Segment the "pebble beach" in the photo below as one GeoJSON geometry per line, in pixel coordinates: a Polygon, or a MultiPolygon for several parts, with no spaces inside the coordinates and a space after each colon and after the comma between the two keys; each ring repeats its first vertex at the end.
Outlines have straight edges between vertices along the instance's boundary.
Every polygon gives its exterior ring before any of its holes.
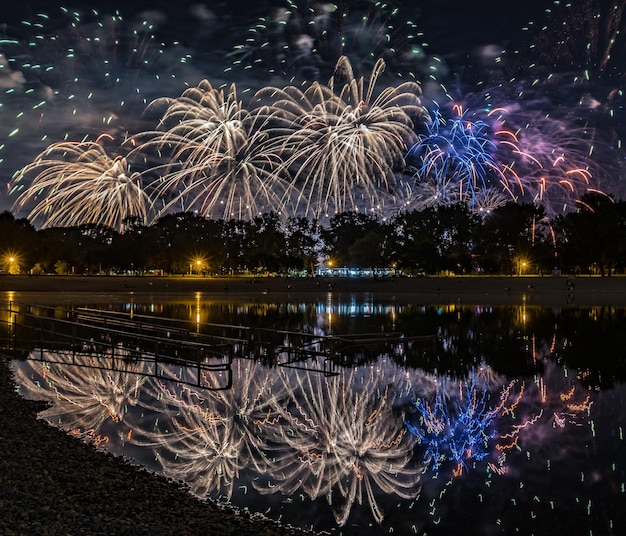
{"type": "MultiPolygon", "coordinates": [[[[238,535],[281,536],[313,534],[294,527],[281,525],[265,517],[251,514],[193,496],[183,483],[172,481],[134,465],[130,461],[105,453],[36,417],[46,407],[42,403],[26,400],[18,394],[9,366],[10,356],[0,356],[0,482],[0,534],[4,536],[145,535],[219,536],[238,535]]],[[[114,278],[73,278],[0,276],[0,292],[5,291],[4,299],[34,303],[62,303],[83,294],[83,300],[95,296],[101,298],[111,292],[128,294],[128,283],[114,278]]],[[[151,290],[153,281],[145,281],[146,292],[151,290]]],[[[175,293],[185,290],[176,286],[175,293]]]]}

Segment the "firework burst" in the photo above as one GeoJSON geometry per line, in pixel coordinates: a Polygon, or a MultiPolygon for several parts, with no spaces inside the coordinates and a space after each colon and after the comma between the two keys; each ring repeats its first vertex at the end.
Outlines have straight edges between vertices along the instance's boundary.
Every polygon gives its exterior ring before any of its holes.
{"type": "MultiPolygon", "coordinates": [[[[161,177],[151,183],[152,196],[162,202],[161,213],[176,208],[195,211],[203,216],[230,219],[252,218],[264,212],[282,212],[282,197],[289,183],[283,176],[281,155],[273,150],[269,143],[270,136],[263,114],[247,112],[237,98],[235,85],[231,85],[227,92],[213,88],[209,82],[203,80],[197,87],[186,90],[178,99],[167,101],[167,108],[160,123],[161,131],[141,135],[147,140],[140,143],[137,152],[155,154],[166,159],[166,163],[155,167],[149,167],[146,173],[148,177],[157,174],[161,177]]],[[[158,107],[160,101],[152,104],[158,107]]]]}
{"type": "Polygon", "coordinates": [[[60,142],[52,145],[32,162],[16,174],[12,188],[18,196],[12,209],[18,211],[27,208],[30,221],[42,228],[59,226],[66,227],[82,224],[99,224],[123,231],[127,220],[132,219],[147,222],[150,209],[150,202],[143,188],[139,174],[131,172],[124,156],[108,156],[102,145],[96,142],[60,142]]]}
{"type": "Polygon", "coordinates": [[[298,372],[284,378],[287,400],[276,399],[275,413],[281,418],[277,426],[265,428],[266,451],[273,460],[270,476],[276,481],[275,487],[259,489],[263,493],[280,492],[291,495],[302,489],[312,500],[325,495],[333,507],[336,521],[340,526],[345,525],[355,502],[361,504],[366,500],[376,522],[380,523],[385,516],[377,501],[376,489],[405,498],[413,499],[419,495],[424,465],[411,463],[414,441],[411,435],[405,432],[401,417],[394,413],[393,408],[398,393],[388,387],[403,384],[403,379],[397,370],[370,372],[353,369],[342,371],[339,376],[330,378],[298,372]]]}
{"type": "Polygon", "coordinates": [[[444,388],[437,389],[434,400],[418,399],[414,404],[418,417],[416,424],[407,419],[407,429],[418,438],[418,443],[425,446],[425,457],[432,461],[431,469],[438,471],[442,460],[449,460],[457,464],[458,468],[466,468],[470,460],[483,460],[488,454],[487,446],[489,439],[493,436],[492,425],[498,410],[489,407],[487,391],[477,391],[473,374],[465,385],[459,388],[461,398],[453,403],[448,400],[444,388]]]}
{"type": "Polygon", "coordinates": [[[446,118],[439,109],[435,111],[431,120],[426,126],[426,132],[419,135],[417,142],[411,147],[407,154],[407,162],[415,168],[415,190],[413,194],[421,206],[462,202],[466,203],[473,208],[479,208],[485,204],[490,205],[498,196],[490,195],[492,188],[505,181],[505,174],[495,156],[501,136],[501,132],[496,132],[488,122],[481,120],[472,120],[457,106],[454,117],[446,118]]]}
{"type": "Polygon", "coordinates": [[[289,196],[297,211],[314,217],[380,205],[385,192],[393,192],[395,185],[394,169],[403,167],[406,144],[415,138],[413,126],[424,114],[420,99],[421,92],[418,83],[406,82],[396,87],[386,87],[377,93],[376,83],[385,66],[383,60],[378,61],[369,79],[355,78],[348,58],[342,57],[338,63],[335,74],[326,86],[314,81],[304,92],[292,85],[283,89],[268,88],[258,93],[258,99],[271,95],[274,101],[271,111],[283,128],[279,135],[274,136],[274,141],[285,156],[284,168],[289,170],[292,179],[289,196]]]}
{"type": "MultiPolygon", "coordinates": [[[[154,79],[178,78],[189,59],[178,45],[164,47],[155,40],[155,28],[150,22],[64,9],[55,16],[39,15],[18,30],[5,28],[0,45],[0,111],[6,143],[0,149],[6,151],[28,136],[30,151],[14,151],[16,160],[35,154],[40,166],[54,163],[41,155],[63,152],[66,142],[50,145],[49,139],[94,139],[104,133],[120,138],[130,131],[133,149],[122,157],[111,157],[109,176],[134,177],[127,165],[141,173],[141,182],[159,216],[175,211],[193,211],[208,218],[249,219],[266,212],[320,218],[347,211],[368,211],[384,218],[400,210],[461,202],[482,211],[511,199],[544,206],[547,218],[575,208],[577,199],[590,188],[605,191],[620,190],[624,158],[619,131],[624,74],[617,57],[624,51],[624,5],[616,1],[583,0],[578,24],[570,6],[555,6],[549,18],[551,33],[529,24],[531,44],[523,56],[532,58],[533,66],[520,67],[522,53],[508,52],[494,87],[494,73],[486,72],[478,93],[486,106],[453,106],[471,99],[472,90],[450,104],[451,113],[440,106],[430,119],[422,104],[425,99],[414,73],[431,85],[438,80],[440,69],[419,70],[426,66],[419,33],[391,4],[380,2],[321,3],[287,0],[283,7],[261,22],[238,53],[251,72],[267,72],[272,81],[294,75],[290,86],[263,87],[244,105],[234,84],[216,85],[194,72],[179,98],[164,98],[154,79]],[[145,126],[154,111],[162,113],[157,126],[145,126]],[[556,50],[554,65],[548,61],[545,50],[556,50]],[[150,101],[146,115],[132,113],[150,101]],[[112,88],[119,102],[113,103],[106,93],[112,88]],[[21,111],[12,118],[6,113],[16,108],[21,111]]],[[[94,198],[82,198],[82,212],[72,205],[68,169],[62,173],[60,163],[47,173],[29,158],[9,171],[22,168],[12,185],[12,193],[21,197],[13,209],[31,210],[40,225],[94,222],[91,213],[100,210],[94,198]]],[[[451,98],[443,83],[437,97],[451,98]]],[[[109,213],[100,222],[119,222],[109,213]]]]}
{"type": "Polygon", "coordinates": [[[69,355],[62,352],[44,352],[43,357],[46,361],[31,359],[13,364],[16,379],[19,383],[23,395],[29,398],[45,400],[52,404],[41,413],[41,417],[67,430],[78,430],[82,433],[94,432],[100,434],[107,423],[119,423],[125,419],[125,407],[137,405],[145,377],[133,372],[141,372],[140,366],[127,366],[128,371],[114,370],[105,366],[111,364],[110,356],[103,365],[96,356],[87,353],[69,355]]]}
{"type": "Polygon", "coordinates": [[[578,199],[591,188],[599,189],[600,177],[608,172],[593,154],[604,150],[606,143],[598,129],[580,122],[577,117],[569,113],[558,114],[545,112],[539,103],[521,99],[510,105],[512,87],[500,86],[489,93],[489,99],[474,100],[470,97],[451,99],[443,108],[438,108],[431,121],[407,154],[407,160],[414,170],[414,181],[406,187],[410,195],[406,204],[417,207],[463,202],[476,209],[489,209],[509,201],[532,203],[542,207],[548,217],[573,209],[578,199]]]}
{"type": "MultiPolygon", "coordinates": [[[[132,440],[132,444],[154,448],[163,472],[171,479],[188,481],[193,493],[201,497],[220,495],[230,500],[240,472],[253,468],[260,473],[267,468],[267,461],[258,449],[259,441],[258,436],[263,433],[264,426],[271,426],[269,411],[274,397],[279,396],[280,384],[269,370],[255,362],[240,360],[233,366],[237,380],[232,390],[209,390],[179,384],[180,372],[170,371],[157,381],[151,382],[147,387],[150,396],[145,396],[140,403],[147,415],[162,415],[161,425],[157,427],[146,424],[149,418],[138,422],[132,440]]],[[[224,380],[215,373],[206,370],[203,374],[203,384],[212,387],[219,386],[224,380]]]]}
{"type": "Polygon", "coordinates": [[[4,171],[5,162],[0,159],[0,170],[10,176],[54,141],[84,138],[85,134],[93,139],[104,133],[120,138],[129,130],[146,128],[141,112],[149,101],[161,94],[167,81],[185,77],[188,82],[197,79],[189,64],[188,52],[175,44],[165,46],[156,39],[154,24],[144,19],[125,20],[119,13],[105,15],[93,10],[84,11],[61,8],[50,13],[40,13],[16,26],[1,25],[0,32],[0,133],[0,155],[10,155],[14,168],[4,171]]]}
{"type": "Polygon", "coordinates": [[[531,110],[524,110],[521,114],[502,109],[498,111],[500,117],[508,126],[509,139],[500,145],[498,156],[506,172],[503,176],[502,186],[514,198],[523,202],[530,202],[543,206],[548,217],[573,209],[577,200],[597,183],[596,175],[600,172],[600,168],[591,156],[594,150],[594,129],[579,125],[569,117],[559,118],[531,110]]]}
{"type": "Polygon", "coordinates": [[[603,162],[604,172],[600,180],[613,190],[623,190],[618,177],[623,174],[624,154],[623,150],[624,100],[626,73],[622,59],[626,53],[626,6],[622,0],[582,0],[575,3],[552,2],[545,23],[530,23],[525,27],[527,38],[524,47],[511,53],[509,71],[518,87],[518,97],[528,101],[536,100],[544,103],[544,113],[557,114],[562,117],[565,111],[577,120],[578,124],[603,135],[592,158],[596,162],[603,162]]]}

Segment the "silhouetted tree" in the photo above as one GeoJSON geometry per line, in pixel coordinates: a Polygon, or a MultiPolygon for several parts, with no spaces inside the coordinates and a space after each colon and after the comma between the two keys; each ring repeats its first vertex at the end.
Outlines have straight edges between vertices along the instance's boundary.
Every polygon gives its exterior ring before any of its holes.
{"type": "Polygon", "coordinates": [[[182,212],[163,216],[152,227],[150,234],[151,251],[147,258],[147,264],[153,268],[161,268],[170,273],[187,273],[196,259],[203,259],[203,270],[208,266],[213,269],[223,263],[225,255],[222,237],[223,229],[223,223],[219,221],[209,220],[196,214],[182,212]]]}
{"type": "Polygon", "coordinates": [[[285,248],[287,269],[296,270],[303,270],[310,274],[314,273],[320,244],[319,233],[319,228],[316,220],[310,220],[304,217],[292,217],[287,220],[285,232],[285,248]]]}
{"type": "Polygon", "coordinates": [[[410,273],[420,272],[435,273],[439,270],[439,261],[436,240],[433,233],[436,222],[436,216],[434,208],[427,208],[420,211],[412,211],[398,215],[392,222],[391,257],[398,268],[410,273]]]}
{"type": "Polygon", "coordinates": [[[275,273],[284,271],[286,266],[286,254],[285,250],[286,238],[281,226],[280,219],[276,213],[270,212],[254,218],[249,222],[243,255],[244,261],[249,270],[257,273],[270,272],[275,273]]]}
{"type": "Polygon", "coordinates": [[[222,222],[222,230],[221,237],[225,252],[222,267],[222,272],[234,274],[248,269],[246,262],[247,242],[251,233],[250,227],[251,223],[245,220],[227,220],[222,222]]]}
{"type": "Polygon", "coordinates": [[[445,270],[457,273],[470,273],[472,269],[472,258],[474,247],[474,238],[482,220],[464,204],[430,207],[420,210],[401,214],[394,219],[391,226],[393,230],[393,256],[399,267],[409,271],[418,271],[423,270],[428,273],[438,273],[445,270]]]}
{"type": "Polygon", "coordinates": [[[139,218],[128,218],[123,221],[125,230],[124,232],[114,237],[111,249],[112,258],[115,266],[118,270],[139,273],[145,272],[150,266],[149,259],[154,235],[149,227],[143,225],[139,218]]]}
{"type": "Polygon", "coordinates": [[[626,253],[626,204],[622,201],[617,201],[611,196],[594,192],[582,195],[578,203],[578,210],[556,218],[554,226],[558,233],[560,253],[565,262],[583,272],[587,272],[591,266],[595,265],[601,276],[611,276],[613,270],[617,263],[623,261],[626,253]]]}
{"type": "Polygon", "coordinates": [[[76,227],[76,234],[73,235],[77,240],[76,268],[84,273],[95,274],[109,271],[114,265],[114,261],[110,254],[113,241],[118,234],[114,229],[107,226],[96,224],[84,224],[76,227]]]}
{"type": "Polygon", "coordinates": [[[19,272],[28,272],[38,260],[37,258],[38,252],[38,236],[36,231],[27,219],[16,219],[9,211],[0,212],[0,256],[1,254],[0,264],[4,266],[6,271],[12,264],[12,270],[19,272]],[[9,262],[9,258],[13,258],[13,262],[9,262]]]}
{"type": "Polygon", "coordinates": [[[528,261],[534,261],[535,248],[539,243],[543,244],[546,231],[543,207],[528,203],[521,204],[510,202],[493,210],[484,219],[477,241],[476,251],[479,253],[478,260],[485,271],[489,273],[496,273],[515,274],[520,272],[520,259],[524,258],[528,261]]]}
{"type": "Polygon", "coordinates": [[[72,273],[77,263],[77,244],[80,239],[77,232],[76,228],[50,227],[38,231],[38,242],[40,245],[38,252],[38,262],[40,262],[46,272],[53,273],[59,273],[56,267],[61,267],[60,270],[66,273],[72,273]]]}
{"type": "Polygon", "coordinates": [[[390,262],[386,249],[386,229],[375,217],[356,212],[346,212],[337,214],[331,218],[327,227],[321,227],[320,234],[322,242],[322,253],[332,260],[334,266],[371,267],[387,266],[390,262]]]}

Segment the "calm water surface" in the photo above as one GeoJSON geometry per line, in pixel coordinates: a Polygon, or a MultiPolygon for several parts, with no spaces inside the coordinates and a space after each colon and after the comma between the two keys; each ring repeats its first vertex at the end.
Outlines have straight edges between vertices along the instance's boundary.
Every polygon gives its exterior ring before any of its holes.
{"type": "MultiPolygon", "coordinates": [[[[135,316],[152,315],[172,317],[192,333],[215,330],[215,324],[254,328],[255,342],[261,341],[254,356],[233,357],[228,368],[198,369],[140,359],[126,360],[124,367],[106,368],[106,357],[87,348],[71,356],[57,348],[32,351],[31,359],[12,362],[21,394],[53,402],[40,416],[89,442],[178,480],[185,480],[194,494],[225,501],[291,524],[339,534],[620,534],[625,530],[626,432],[626,310],[615,308],[480,307],[455,305],[413,306],[379,303],[367,295],[335,302],[330,296],[322,303],[231,304],[191,300],[187,303],[120,303],[102,308],[135,316]],[[336,337],[332,347],[309,342],[330,335],[336,337]],[[297,362],[284,348],[306,348],[297,362]],[[326,357],[331,350],[337,358],[330,363],[326,357]]],[[[63,317],[65,311],[41,309],[38,314],[63,317]]]]}

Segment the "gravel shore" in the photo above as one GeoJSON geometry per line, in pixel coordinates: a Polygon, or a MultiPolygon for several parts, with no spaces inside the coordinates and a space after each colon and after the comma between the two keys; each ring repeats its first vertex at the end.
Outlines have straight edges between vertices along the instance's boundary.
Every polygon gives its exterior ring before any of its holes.
{"type": "Polygon", "coordinates": [[[0,358],[0,466],[0,532],[3,536],[110,535],[181,535],[185,536],[230,535],[280,536],[311,534],[292,527],[280,526],[264,517],[247,515],[196,498],[187,492],[184,485],[151,473],[120,458],[104,453],[37,418],[37,412],[45,407],[40,403],[26,400],[17,394],[7,358],[0,358]]]}

